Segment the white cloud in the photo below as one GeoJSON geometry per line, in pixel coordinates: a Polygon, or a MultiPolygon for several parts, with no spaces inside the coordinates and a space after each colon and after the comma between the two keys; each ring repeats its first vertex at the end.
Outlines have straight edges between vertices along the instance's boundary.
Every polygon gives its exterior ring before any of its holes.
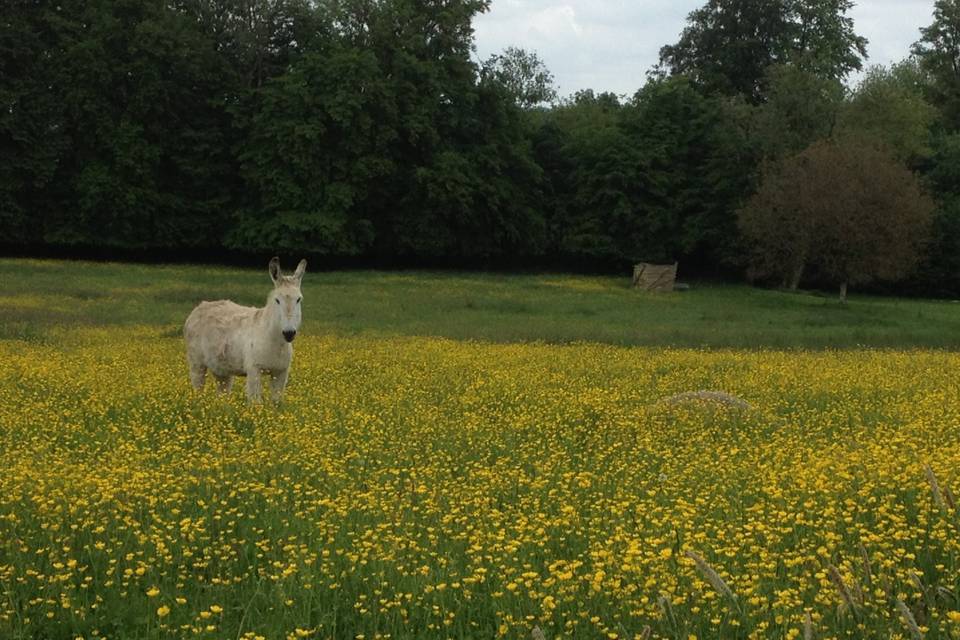
{"type": "MultiPolygon", "coordinates": [[[[646,73],[657,61],[660,47],[675,42],[683,28],[688,13],[702,5],[705,0],[568,0],[561,2],[546,0],[493,0],[490,11],[475,20],[477,53],[481,60],[512,45],[537,52],[553,74],[562,96],[587,88],[630,95],[643,85],[646,73]]],[[[858,33],[869,39],[869,64],[889,64],[907,57],[911,44],[919,38],[919,28],[932,22],[933,0],[862,0],[851,12],[858,33]]]]}
{"type": "Polygon", "coordinates": [[[908,56],[911,45],[920,38],[920,29],[932,23],[933,0],[870,0],[861,2],[851,11],[858,33],[868,38],[868,64],[881,64],[888,65],[901,60],[908,56]]]}

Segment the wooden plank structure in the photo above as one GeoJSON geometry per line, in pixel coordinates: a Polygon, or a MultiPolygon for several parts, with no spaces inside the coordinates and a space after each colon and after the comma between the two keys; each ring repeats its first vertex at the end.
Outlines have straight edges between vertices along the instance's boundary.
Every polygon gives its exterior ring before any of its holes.
{"type": "Polygon", "coordinates": [[[634,266],[633,281],[633,287],[646,291],[659,292],[669,292],[674,290],[678,266],[676,262],[671,265],[658,265],[647,263],[641,263],[634,266]]]}

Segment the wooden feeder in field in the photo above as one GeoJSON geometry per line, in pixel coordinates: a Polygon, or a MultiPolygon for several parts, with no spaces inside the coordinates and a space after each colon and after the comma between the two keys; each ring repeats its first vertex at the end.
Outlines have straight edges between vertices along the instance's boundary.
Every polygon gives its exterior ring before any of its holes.
{"type": "Polygon", "coordinates": [[[634,266],[633,279],[633,287],[646,291],[659,292],[669,292],[674,290],[675,286],[678,264],[676,262],[671,265],[659,265],[647,263],[641,263],[634,266]]]}

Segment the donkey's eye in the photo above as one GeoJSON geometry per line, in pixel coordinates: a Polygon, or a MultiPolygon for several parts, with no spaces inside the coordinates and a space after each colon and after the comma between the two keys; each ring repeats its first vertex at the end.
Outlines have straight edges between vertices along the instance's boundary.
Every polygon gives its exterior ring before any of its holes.
{"type": "Polygon", "coordinates": [[[275,300],[276,304],[278,304],[279,306],[280,302],[278,298],[276,299],[275,300]]]}
{"type": "Polygon", "coordinates": [[[302,297],[298,297],[298,299],[296,301],[297,304],[301,304],[300,303],[302,299],[302,297]]]}

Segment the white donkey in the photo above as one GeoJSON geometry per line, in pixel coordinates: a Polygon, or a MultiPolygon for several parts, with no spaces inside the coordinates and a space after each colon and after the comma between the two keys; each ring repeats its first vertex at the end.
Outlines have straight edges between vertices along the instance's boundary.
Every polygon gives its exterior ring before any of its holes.
{"type": "Polygon", "coordinates": [[[258,402],[261,397],[261,373],[271,374],[271,387],[274,400],[279,402],[287,382],[293,353],[292,343],[301,324],[301,281],[306,268],[306,261],[302,259],[292,277],[282,275],[278,257],[273,257],[269,264],[269,272],[274,284],[264,308],[245,307],[228,300],[201,302],[185,320],[184,331],[191,384],[196,390],[202,389],[208,369],[217,380],[220,391],[227,393],[231,390],[234,376],[246,376],[246,394],[249,401],[258,402]]]}

